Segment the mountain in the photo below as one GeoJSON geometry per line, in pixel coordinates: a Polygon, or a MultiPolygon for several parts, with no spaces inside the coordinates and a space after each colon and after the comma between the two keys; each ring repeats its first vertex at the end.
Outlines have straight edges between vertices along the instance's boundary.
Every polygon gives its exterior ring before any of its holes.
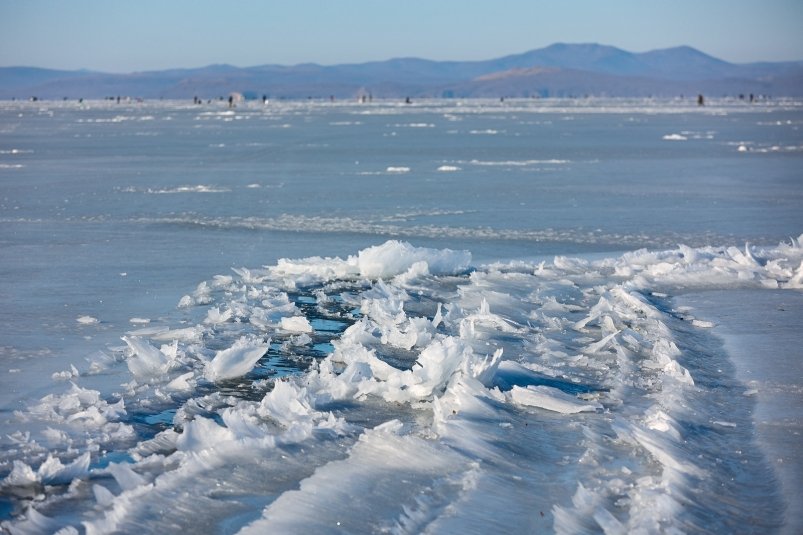
{"type": "Polygon", "coordinates": [[[32,67],[10,67],[8,68],[0,68],[0,86],[4,90],[13,90],[17,89],[24,90],[32,86],[46,84],[53,81],[60,80],[65,80],[87,76],[90,71],[73,71],[55,70],[32,67]]]}
{"type": "Polygon", "coordinates": [[[383,61],[325,66],[314,64],[287,66],[269,64],[245,68],[228,65],[212,65],[202,68],[113,74],[85,71],[59,71],[26,67],[0,67],[0,98],[99,98],[121,96],[148,98],[219,98],[234,92],[253,97],[266,95],[272,98],[349,98],[370,94],[379,98],[428,97],[496,97],[565,96],[676,96],[682,94],[734,95],[751,93],[778,96],[803,96],[803,62],[732,64],[687,46],[636,53],[605,45],[557,43],[544,48],[493,59],[477,61],[435,61],[417,58],[397,58],[383,61]]]}

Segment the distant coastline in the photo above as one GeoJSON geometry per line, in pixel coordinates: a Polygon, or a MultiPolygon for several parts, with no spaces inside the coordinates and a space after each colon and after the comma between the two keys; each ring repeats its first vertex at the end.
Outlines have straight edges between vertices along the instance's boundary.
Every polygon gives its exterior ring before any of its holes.
{"type": "Polygon", "coordinates": [[[243,67],[216,65],[193,69],[174,69],[124,74],[112,74],[82,70],[74,71],[52,70],[33,67],[0,67],[0,99],[95,99],[125,97],[149,99],[195,98],[204,101],[234,94],[253,99],[359,98],[531,98],[596,96],[607,97],[677,97],[681,95],[746,96],[803,97],[803,61],[736,64],[727,62],[686,46],[636,53],[600,44],[558,44],[519,54],[484,61],[436,61],[414,58],[400,58],[368,63],[332,65],[303,64],[294,66],[270,65],[243,67]]]}

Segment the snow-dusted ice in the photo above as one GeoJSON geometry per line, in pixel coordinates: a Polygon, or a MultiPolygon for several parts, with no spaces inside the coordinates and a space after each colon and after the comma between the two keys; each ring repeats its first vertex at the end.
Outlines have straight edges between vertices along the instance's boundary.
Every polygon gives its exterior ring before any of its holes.
{"type": "Polygon", "coordinates": [[[793,533],[799,529],[801,454],[786,447],[800,430],[803,282],[801,150],[772,148],[803,146],[799,105],[793,101],[756,105],[712,99],[706,107],[672,101],[421,101],[410,107],[391,102],[242,104],[235,110],[175,103],[141,103],[118,108],[112,103],[0,103],[0,178],[13,185],[2,197],[2,317],[7,326],[0,340],[0,527],[12,533],[687,533],[710,532],[793,533]]]}

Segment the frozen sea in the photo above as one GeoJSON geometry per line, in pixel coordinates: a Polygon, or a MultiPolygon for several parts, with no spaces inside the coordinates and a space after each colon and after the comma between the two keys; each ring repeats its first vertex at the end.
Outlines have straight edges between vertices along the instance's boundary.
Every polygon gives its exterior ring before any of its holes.
{"type": "Polygon", "coordinates": [[[799,533],[803,528],[801,435],[803,424],[803,102],[716,100],[700,108],[690,100],[551,100],[372,102],[285,101],[194,104],[176,101],[0,102],[0,529],[13,533],[606,533],[799,533]]]}

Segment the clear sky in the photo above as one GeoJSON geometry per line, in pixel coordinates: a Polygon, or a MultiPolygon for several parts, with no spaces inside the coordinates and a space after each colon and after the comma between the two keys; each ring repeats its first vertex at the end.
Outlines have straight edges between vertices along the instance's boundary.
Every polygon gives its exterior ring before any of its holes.
{"type": "Polygon", "coordinates": [[[803,60],[803,0],[307,0],[0,0],[0,66],[31,66],[125,72],[225,63],[242,66],[312,62],[322,64],[351,63],[402,57],[418,57],[440,60],[487,59],[543,47],[556,42],[606,44],[637,52],[686,44],[730,62],[803,60]]]}

